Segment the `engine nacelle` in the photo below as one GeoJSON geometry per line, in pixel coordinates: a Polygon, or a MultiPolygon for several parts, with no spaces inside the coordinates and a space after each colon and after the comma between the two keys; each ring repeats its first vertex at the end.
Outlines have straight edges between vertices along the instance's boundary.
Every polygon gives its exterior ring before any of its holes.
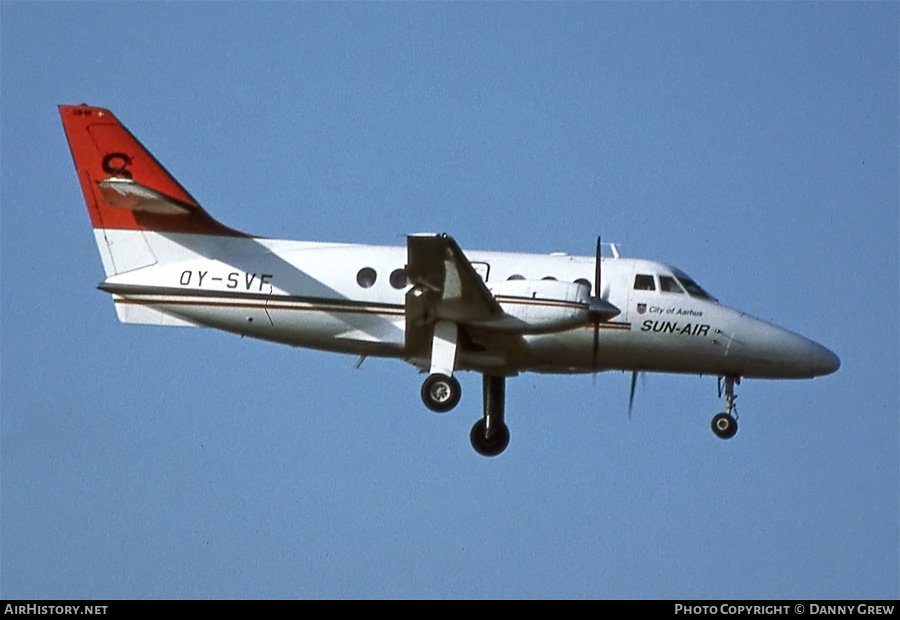
{"type": "Polygon", "coordinates": [[[560,331],[586,325],[589,317],[590,288],[587,284],[550,280],[510,280],[489,285],[489,288],[506,314],[503,318],[490,324],[491,328],[528,333],[536,333],[560,331]]]}

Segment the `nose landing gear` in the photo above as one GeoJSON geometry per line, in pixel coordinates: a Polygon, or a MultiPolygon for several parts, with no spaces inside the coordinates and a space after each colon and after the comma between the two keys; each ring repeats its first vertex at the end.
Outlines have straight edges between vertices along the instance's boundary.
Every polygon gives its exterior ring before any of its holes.
{"type": "Polygon", "coordinates": [[[735,435],[737,431],[737,420],[729,414],[724,412],[718,414],[712,419],[711,426],[712,430],[716,436],[722,439],[729,439],[735,435]]]}
{"type": "MultiPolygon", "coordinates": [[[[734,385],[740,382],[740,378],[733,376],[724,376],[726,408],[725,411],[714,416],[711,423],[712,430],[716,436],[722,439],[730,439],[735,435],[738,429],[736,408],[735,404],[736,396],[734,393],[734,385]]],[[[719,390],[721,398],[722,392],[720,378],[719,390]]]]}

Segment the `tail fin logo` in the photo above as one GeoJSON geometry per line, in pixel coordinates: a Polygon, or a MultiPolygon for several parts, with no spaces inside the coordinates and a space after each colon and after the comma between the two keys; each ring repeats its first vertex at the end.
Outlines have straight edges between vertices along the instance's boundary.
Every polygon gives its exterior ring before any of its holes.
{"type": "Polygon", "coordinates": [[[104,171],[116,177],[133,179],[133,175],[126,169],[132,164],[131,159],[127,154],[119,152],[106,154],[102,161],[102,167],[104,171]]]}

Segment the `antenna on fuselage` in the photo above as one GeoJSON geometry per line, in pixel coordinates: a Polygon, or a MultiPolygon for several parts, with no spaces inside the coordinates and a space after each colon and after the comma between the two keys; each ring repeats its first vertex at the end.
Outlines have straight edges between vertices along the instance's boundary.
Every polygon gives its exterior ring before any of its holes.
{"type": "MultiPolygon", "coordinates": [[[[617,259],[622,257],[621,256],[619,249],[616,243],[602,243],[602,245],[609,247],[613,258],[617,259]]],[[[598,248],[598,254],[599,252],[599,246],[598,248]]]]}

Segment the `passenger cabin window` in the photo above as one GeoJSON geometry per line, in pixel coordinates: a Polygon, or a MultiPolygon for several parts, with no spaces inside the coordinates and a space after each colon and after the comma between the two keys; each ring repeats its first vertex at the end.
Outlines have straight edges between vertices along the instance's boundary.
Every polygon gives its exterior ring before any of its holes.
{"type": "Polygon", "coordinates": [[[655,290],[654,276],[650,275],[636,275],[634,283],[634,290],[655,290]]]}
{"type": "Polygon", "coordinates": [[[402,289],[407,285],[407,281],[405,269],[400,268],[395,270],[390,274],[389,279],[391,286],[396,289],[402,289]]]}
{"type": "Polygon", "coordinates": [[[524,276],[517,274],[515,274],[508,277],[507,280],[525,280],[524,276]]]}
{"type": "Polygon", "coordinates": [[[684,292],[674,278],[669,276],[660,276],[660,284],[661,290],[665,292],[678,293],[682,293],[684,292]]]}
{"type": "Polygon", "coordinates": [[[369,267],[365,267],[360,269],[357,275],[357,282],[361,288],[369,288],[374,285],[377,277],[375,270],[369,267]]]}

